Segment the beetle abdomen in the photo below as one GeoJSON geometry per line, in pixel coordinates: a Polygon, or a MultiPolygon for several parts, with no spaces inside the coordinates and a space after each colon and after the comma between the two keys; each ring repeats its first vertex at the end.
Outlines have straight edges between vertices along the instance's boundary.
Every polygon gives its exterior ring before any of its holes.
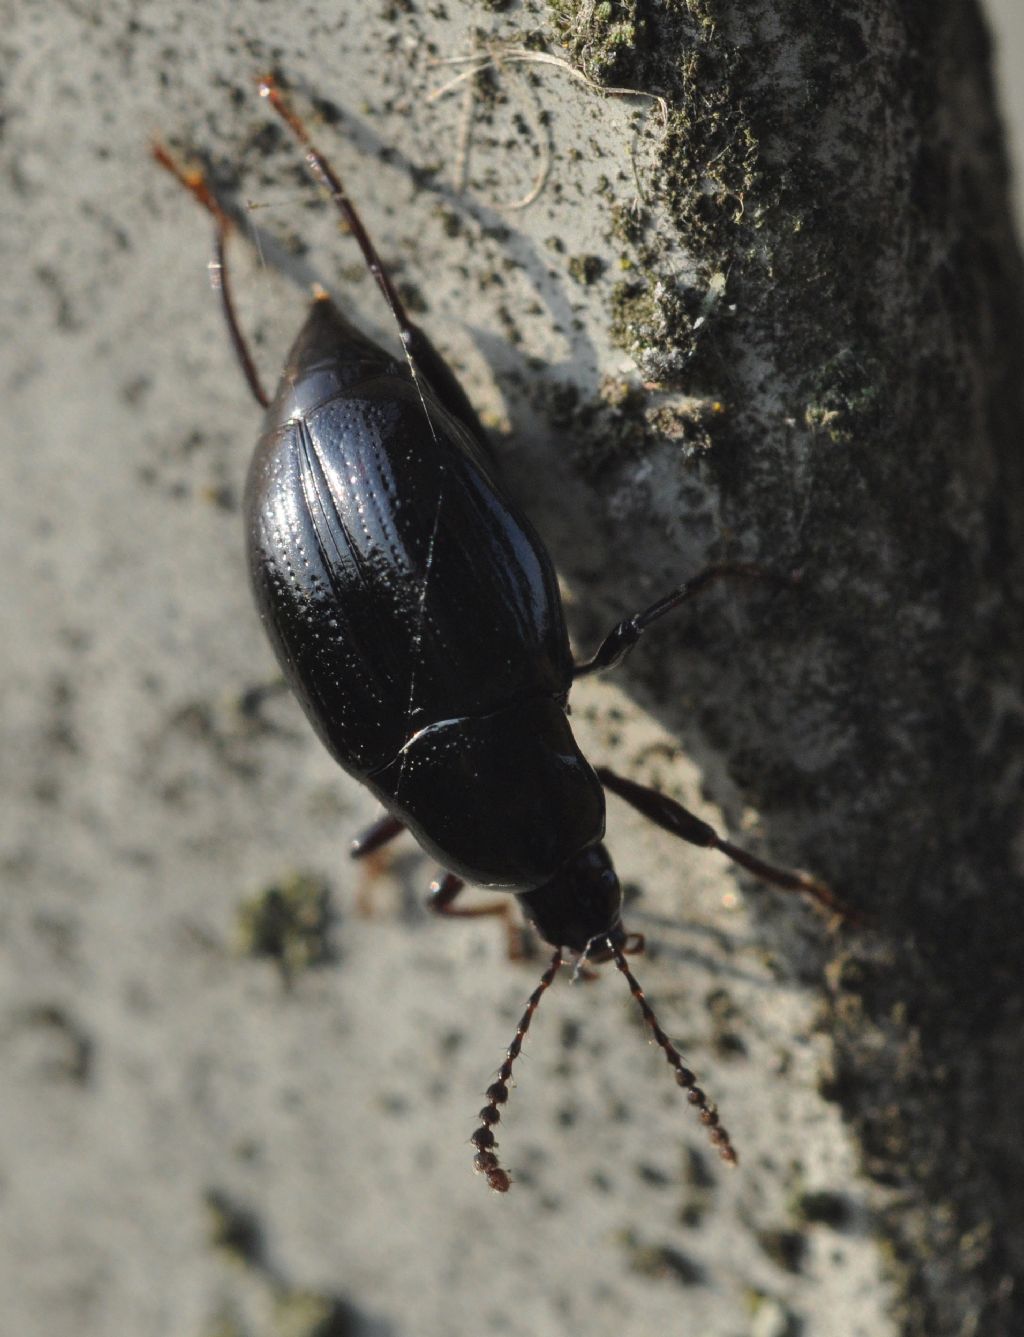
{"type": "Polygon", "coordinates": [[[251,572],[258,605],[285,674],[315,728],[342,766],[361,778],[391,761],[415,733],[440,720],[490,714],[527,695],[563,697],[571,682],[571,658],[553,568],[534,531],[502,494],[468,431],[441,408],[425,386],[421,392],[401,366],[352,329],[327,301],[318,301],[296,341],[250,470],[246,501],[251,572]]]}

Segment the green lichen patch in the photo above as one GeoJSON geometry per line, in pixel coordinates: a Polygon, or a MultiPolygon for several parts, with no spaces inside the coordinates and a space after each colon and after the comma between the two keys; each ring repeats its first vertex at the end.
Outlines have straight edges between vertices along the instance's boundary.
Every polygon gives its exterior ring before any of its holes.
{"type": "Polygon", "coordinates": [[[756,226],[768,203],[760,191],[755,193],[761,144],[753,124],[742,59],[735,49],[718,42],[709,47],[697,46],[684,55],[680,95],[672,101],[669,122],[659,156],[664,199],[676,230],[694,254],[707,259],[727,253],[733,244],[744,241],[746,230],[756,226]]]}
{"type": "Polygon", "coordinates": [[[303,1288],[282,1287],[275,1295],[274,1302],[273,1337],[350,1337],[356,1328],[352,1311],[346,1302],[331,1294],[303,1288]]]}
{"type": "Polygon", "coordinates": [[[327,963],[333,958],[330,940],[331,915],[329,886],[323,879],[313,874],[299,872],[288,875],[242,902],[236,913],[235,936],[237,950],[241,955],[269,958],[277,962],[284,978],[289,981],[304,970],[327,963]]]}
{"type": "Polygon", "coordinates": [[[704,1279],[703,1270],[689,1257],[673,1246],[643,1241],[634,1229],[625,1229],[618,1234],[618,1242],[625,1251],[630,1270],[642,1277],[659,1280],[669,1280],[686,1287],[700,1285],[704,1279]]]}
{"type": "Polygon", "coordinates": [[[206,1210],[208,1239],[212,1247],[233,1261],[245,1267],[260,1268],[263,1262],[262,1232],[255,1215],[222,1190],[213,1188],[204,1193],[204,1205],[206,1210]]]}
{"type": "Polygon", "coordinates": [[[847,347],[809,373],[810,391],[804,411],[804,421],[807,427],[827,438],[832,444],[851,446],[875,439],[879,427],[878,417],[887,399],[886,384],[889,376],[873,354],[863,352],[859,354],[847,347]]]}
{"type": "Polygon", "coordinates": [[[614,286],[610,300],[610,334],[615,344],[629,354],[638,365],[642,366],[648,349],[655,342],[659,332],[665,332],[661,312],[650,287],[643,281],[623,281],[614,286]]]}
{"type": "Polygon", "coordinates": [[[596,396],[584,397],[574,385],[541,383],[533,389],[534,407],[548,419],[577,475],[595,483],[615,476],[629,463],[669,446],[678,451],[680,460],[692,461],[707,457],[727,415],[721,402],[707,398],[664,392],[658,387],[646,387],[630,377],[606,376],[596,396]]]}
{"type": "Polygon", "coordinates": [[[711,273],[697,285],[649,274],[614,284],[609,300],[609,334],[614,343],[630,356],[646,380],[667,388],[687,389],[694,393],[712,389],[721,376],[713,323],[717,321],[725,275],[711,273]]]}
{"type": "Polygon", "coordinates": [[[645,240],[650,219],[649,211],[635,203],[625,204],[614,200],[609,211],[610,221],[609,236],[629,247],[638,247],[645,240]]]}
{"type": "Polygon", "coordinates": [[[642,45],[646,31],[646,21],[640,16],[638,0],[549,0],[549,8],[557,37],[572,59],[593,82],[617,85],[629,80],[638,48],[642,45]]]}
{"type": "Polygon", "coordinates": [[[604,271],[605,267],[605,262],[600,256],[592,254],[582,254],[571,257],[567,266],[569,274],[576,282],[584,286],[589,286],[595,283],[604,271]]]}

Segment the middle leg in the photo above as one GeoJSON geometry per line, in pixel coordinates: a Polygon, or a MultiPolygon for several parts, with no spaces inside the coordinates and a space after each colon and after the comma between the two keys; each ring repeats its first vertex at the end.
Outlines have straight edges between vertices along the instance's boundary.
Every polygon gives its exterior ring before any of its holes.
{"type": "Polygon", "coordinates": [[[640,612],[620,622],[604,640],[590,659],[574,666],[574,679],[616,666],[623,661],[636,644],[648,626],[699,593],[716,580],[727,577],[735,577],[764,581],[783,587],[798,584],[798,576],[784,576],[752,563],[723,563],[707,567],[692,578],[640,612]]]}
{"type": "Polygon", "coordinates": [[[504,898],[495,902],[476,906],[456,906],[454,902],[465,886],[464,880],[449,872],[444,872],[431,883],[427,906],[431,912],[449,917],[472,918],[487,916],[496,916],[503,919],[505,927],[509,960],[525,960],[528,956],[525,946],[523,925],[515,917],[507,893],[494,893],[504,898]]]}

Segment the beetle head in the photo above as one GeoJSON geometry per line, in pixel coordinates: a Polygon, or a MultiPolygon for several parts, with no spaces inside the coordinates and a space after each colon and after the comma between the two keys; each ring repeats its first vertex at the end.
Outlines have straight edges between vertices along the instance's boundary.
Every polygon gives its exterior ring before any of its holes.
{"type": "Polygon", "coordinates": [[[599,960],[602,940],[607,940],[607,946],[624,946],[626,938],[621,919],[622,894],[618,877],[603,843],[596,843],[578,854],[564,866],[554,878],[535,889],[517,894],[524,914],[543,938],[554,946],[565,947],[599,960]],[[593,942],[598,948],[597,956],[589,950],[593,942]]]}
{"type": "Polygon", "coordinates": [[[552,983],[563,961],[563,948],[570,948],[577,958],[577,972],[586,960],[596,964],[613,960],[638,1005],[652,1037],[674,1071],[676,1083],[686,1091],[687,1100],[695,1109],[713,1144],[727,1163],[736,1164],[737,1157],[726,1130],[720,1124],[718,1115],[657,1018],[625,957],[643,950],[643,935],[627,935],[621,921],[621,887],[603,843],[595,843],[571,859],[553,879],[534,890],[517,893],[525,914],[540,934],[557,948],[528,1002],[494,1083],[486,1090],[487,1103],[480,1112],[481,1123],[470,1140],[476,1151],[473,1164],[497,1193],[507,1192],[513,1179],[499,1162],[495,1129],[502,1119],[502,1108],[509,1098],[512,1069],[541,998],[552,983]]]}

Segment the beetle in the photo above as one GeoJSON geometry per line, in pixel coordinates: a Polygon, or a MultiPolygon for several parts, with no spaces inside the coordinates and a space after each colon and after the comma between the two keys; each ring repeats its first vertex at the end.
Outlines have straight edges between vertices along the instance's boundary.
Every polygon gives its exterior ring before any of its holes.
{"type": "Polygon", "coordinates": [[[250,571],[257,608],[284,674],[315,731],[339,765],[377,795],[387,815],[353,844],[358,859],[407,829],[444,870],[431,887],[430,907],[444,914],[501,913],[509,902],[467,911],[453,905],[465,883],[512,893],[539,935],[556,949],[527,1004],[472,1136],[475,1167],[498,1193],[508,1191],[512,1178],[497,1160],[495,1130],[531,1017],[569,952],[578,965],[614,961],[722,1159],[735,1164],[738,1156],[716,1112],[659,1023],[627,961],[645,942],[623,928],[621,886],[604,843],[606,789],[682,840],[716,850],[780,890],[805,892],[833,911],[847,913],[829,886],[809,874],[777,868],[738,848],[671,798],[585,760],[570,729],[567,698],[575,680],[620,664],[649,626],[722,577],[775,578],[752,563],[718,563],[616,626],[586,661],[574,661],[552,562],[537,533],[505,491],[477,416],[453,373],[423,331],[412,321],[343,184],[272,76],[260,79],[259,90],[300,147],[311,175],[327,190],[392,311],[405,353],[402,361],[366,337],[320,289],[290,350],[273,399],[263,389],[233,306],[225,250],[233,222],[200,171],[183,169],[160,142],[152,153],[213,217],[216,276],[231,340],[250,389],[266,412],[243,501],[250,571]]]}

